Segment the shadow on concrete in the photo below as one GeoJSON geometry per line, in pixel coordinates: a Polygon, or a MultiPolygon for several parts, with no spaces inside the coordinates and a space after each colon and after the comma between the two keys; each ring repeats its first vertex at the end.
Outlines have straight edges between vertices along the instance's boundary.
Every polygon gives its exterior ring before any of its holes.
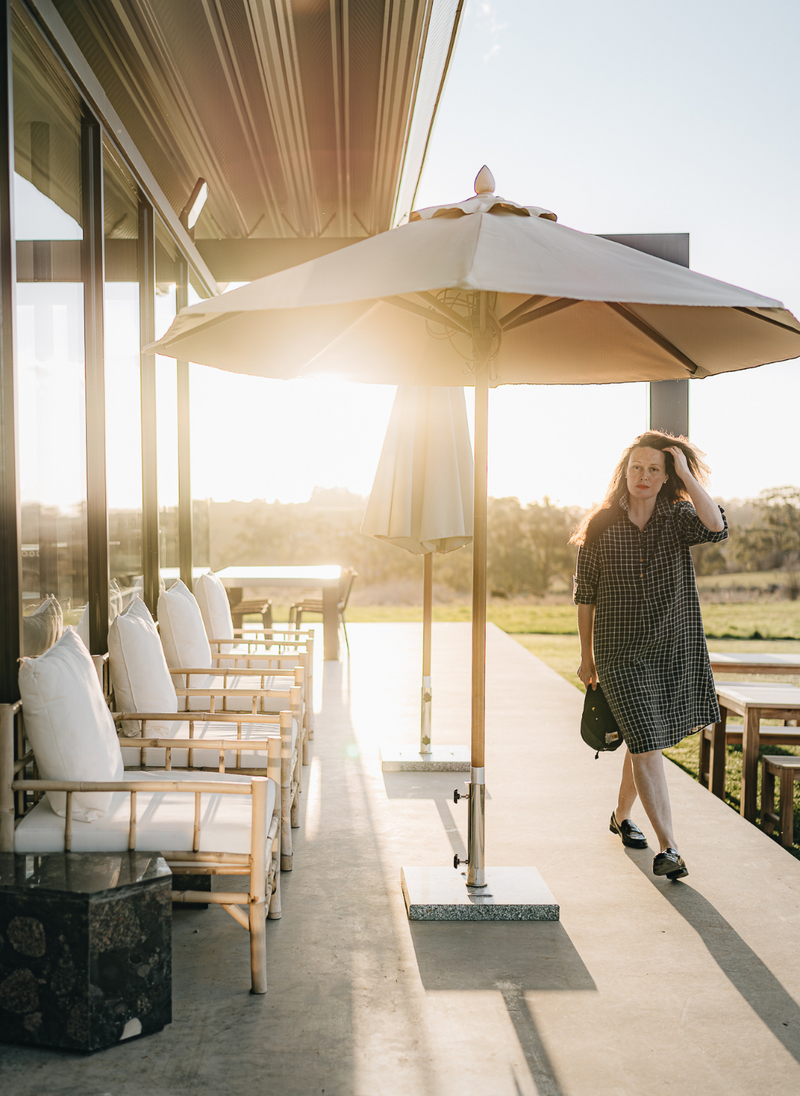
{"type": "MultiPolygon", "coordinates": [[[[388,799],[428,799],[433,800],[454,853],[462,860],[467,858],[467,849],[460,831],[454,820],[450,805],[453,804],[453,790],[457,789],[463,794],[466,774],[457,772],[426,773],[422,772],[384,772],[383,777],[386,794],[388,799]]],[[[466,800],[459,802],[463,817],[463,828],[467,825],[466,800]]],[[[487,790],[485,799],[490,800],[491,796],[487,790]]]]}
{"type": "MultiPolygon", "coordinates": [[[[597,991],[596,984],[560,922],[536,923],[505,922],[481,923],[460,923],[458,934],[454,934],[450,923],[417,923],[409,924],[421,979],[426,992],[445,991],[478,992],[495,991],[501,994],[539,1096],[562,1096],[562,1090],[546,1049],[538,1032],[531,1007],[525,996],[526,991],[597,991]]],[[[522,1090],[515,1077],[518,1092],[522,1090]]]]}
{"type": "Polygon", "coordinates": [[[783,1045],[796,1061],[800,1063],[800,1007],[767,966],[708,900],[686,883],[656,880],[651,874],[651,863],[626,851],[631,860],[662,893],[665,898],[699,935],[711,956],[728,979],[765,1025],[783,1045]]]}

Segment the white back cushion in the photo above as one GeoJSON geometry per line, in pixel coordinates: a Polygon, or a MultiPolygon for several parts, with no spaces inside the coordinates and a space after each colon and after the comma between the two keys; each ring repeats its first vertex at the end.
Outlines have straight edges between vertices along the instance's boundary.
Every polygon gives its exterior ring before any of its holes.
{"type": "MultiPolygon", "coordinates": [[[[139,597],[135,596],[126,609],[111,622],[108,636],[109,656],[117,710],[123,712],[177,713],[177,697],[157,629],[148,609],[139,597]]],[[[146,728],[147,737],[172,737],[181,725],[174,721],[164,722],[148,721],[146,728]]],[[[123,734],[128,737],[141,734],[141,722],[126,721],[122,726],[123,734]]]]}
{"type": "MultiPolygon", "coordinates": [[[[41,778],[74,781],[122,780],[124,775],[123,760],[113,720],[104,699],[92,658],[73,627],[67,627],[56,644],[37,659],[24,658],[18,675],[27,735],[32,745],[41,778]]],[[[113,793],[95,793],[75,793],[73,797],[73,816],[75,820],[90,822],[105,815],[113,793]]],[[[53,811],[63,817],[65,813],[65,793],[47,792],[53,811]]]]}
{"type": "Polygon", "coordinates": [[[157,609],[162,643],[169,668],[203,668],[212,666],[212,655],[199,606],[195,598],[183,582],[178,581],[159,596],[157,609]]]}
{"type": "MultiPolygon", "coordinates": [[[[196,599],[199,605],[208,638],[220,640],[234,637],[234,629],[228,596],[224,586],[219,578],[210,572],[199,577],[194,584],[196,599]]],[[[228,644],[221,647],[222,653],[228,653],[231,648],[228,644]]]]}

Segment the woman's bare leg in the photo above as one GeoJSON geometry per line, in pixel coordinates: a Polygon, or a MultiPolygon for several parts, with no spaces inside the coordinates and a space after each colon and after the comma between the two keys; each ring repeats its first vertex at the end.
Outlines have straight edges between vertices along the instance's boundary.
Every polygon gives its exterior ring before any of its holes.
{"type": "Polygon", "coordinates": [[[661,750],[631,755],[635,786],[646,813],[656,833],[661,851],[671,848],[677,848],[673,834],[671,810],[661,750]]]}
{"type": "Polygon", "coordinates": [[[637,797],[637,792],[632,765],[631,756],[626,746],[618,798],[615,816],[618,823],[631,818],[631,813],[637,797]]]}

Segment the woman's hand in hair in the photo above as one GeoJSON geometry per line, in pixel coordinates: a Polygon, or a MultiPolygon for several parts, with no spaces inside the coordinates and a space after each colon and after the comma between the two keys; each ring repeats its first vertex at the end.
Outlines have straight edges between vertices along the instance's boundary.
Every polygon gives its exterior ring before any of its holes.
{"type": "Polygon", "coordinates": [[[587,690],[590,686],[594,689],[597,684],[597,670],[593,658],[583,658],[577,670],[577,676],[584,685],[587,690]]]}
{"type": "Polygon", "coordinates": [[[665,447],[664,451],[672,456],[676,474],[686,488],[690,483],[695,482],[695,478],[690,471],[686,456],[682,448],[678,446],[665,447]]]}

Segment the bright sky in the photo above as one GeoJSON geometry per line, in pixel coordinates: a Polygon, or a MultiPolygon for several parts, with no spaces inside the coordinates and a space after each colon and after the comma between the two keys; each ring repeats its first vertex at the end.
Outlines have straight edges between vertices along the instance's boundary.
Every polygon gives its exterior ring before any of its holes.
{"type": "MultiPolygon", "coordinates": [[[[476,172],[485,161],[495,174],[498,193],[522,203],[553,208],[562,223],[590,233],[690,232],[692,268],[780,299],[800,316],[800,203],[797,199],[800,153],[793,129],[800,110],[796,52],[800,36],[800,4],[795,0],[714,0],[656,3],[651,0],[563,0],[556,5],[533,0],[469,0],[416,206],[468,198],[476,172]]],[[[196,366],[192,370],[193,485],[195,497],[306,501],[315,485],[369,493],[395,390],[316,380],[284,382],[243,377],[196,366]]],[[[547,496],[562,503],[587,505],[601,496],[622,448],[648,425],[646,385],[546,387],[508,386],[491,392],[489,486],[492,496],[516,495],[524,502],[547,496]]],[[[800,363],[792,362],[690,383],[690,435],[708,453],[714,494],[747,498],[765,487],[800,482],[797,410],[800,405],[800,363]]],[[[66,223],[48,239],[74,235],[66,223]]],[[[165,372],[162,391],[174,383],[165,372]]]]}
{"type": "MultiPolygon", "coordinates": [[[[563,0],[556,5],[530,0],[469,0],[416,206],[465,199],[483,162],[491,166],[501,195],[554,209],[562,223],[590,233],[690,232],[692,268],[780,299],[800,316],[800,204],[797,199],[800,155],[793,133],[800,106],[796,51],[800,36],[800,7],[795,0],[713,0],[659,4],[646,0],[563,0]]],[[[193,378],[193,476],[196,495],[303,501],[315,485],[345,486],[364,495],[370,490],[394,390],[316,381],[260,381],[195,367],[193,378]]],[[[646,385],[545,387],[507,386],[491,393],[489,480],[490,493],[587,505],[601,496],[620,451],[647,423],[646,385]]],[[[800,405],[800,363],[791,362],[690,384],[690,434],[710,457],[713,492],[726,497],[750,497],[766,486],[800,482],[797,410],[800,405]]]]}

